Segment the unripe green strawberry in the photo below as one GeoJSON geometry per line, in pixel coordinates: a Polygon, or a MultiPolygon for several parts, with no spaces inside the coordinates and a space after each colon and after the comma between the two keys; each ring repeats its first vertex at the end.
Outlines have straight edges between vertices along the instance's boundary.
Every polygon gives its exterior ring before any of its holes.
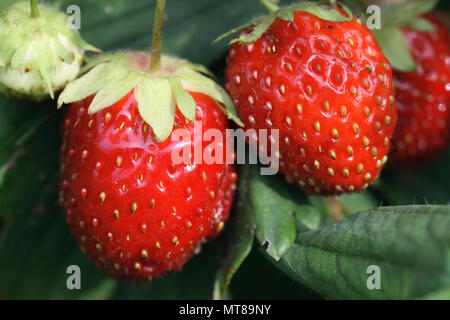
{"type": "Polygon", "coordinates": [[[69,28],[67,21],[67,16],[51,6],[41,5],[36,7],[36,12],[32,12],[29,1],[22,1],[15,4],[0,14],[0,90],[10,96],[40,101],[48,97],[54,97],[54,92],[60,90],[69,82],[75,79],[78,75],[85,50],[97,50],[82,39],[77,31],[69,28]]]}

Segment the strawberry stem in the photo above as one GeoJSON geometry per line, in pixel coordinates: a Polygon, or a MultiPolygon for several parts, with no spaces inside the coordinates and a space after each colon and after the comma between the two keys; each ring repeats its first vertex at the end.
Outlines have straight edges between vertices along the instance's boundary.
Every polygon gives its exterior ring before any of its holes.
{"type": "Polygon", "coordinates": [[[341,201],[336,197],[334,196],[329,196],[323,198],[326,213],[332,223],[336,223],[340,222],[347,216],[351,213],[350,209],[341,201]]]}
{"type": "Polygon", "coordinates": [[[157,0],[156,3],[154,22],[151,58],[150,73],[156,74],[161,72],[161,63],[162,41],[162,36],[164,19],[164,15],[166,0],[157,0]]]}
{"type": "Polygon", "coordinates": [[[263,7],[271,13],[273,13],[279,10],[279,7],[274,3],[269,0],[257,0],[263,7]]]}
{"type": "Polygon", "coordinates": [[[37,2],[37,0],[30,0],[31,13],[31,17],[34,18],[39,17],[39,12],[37,2]]]}

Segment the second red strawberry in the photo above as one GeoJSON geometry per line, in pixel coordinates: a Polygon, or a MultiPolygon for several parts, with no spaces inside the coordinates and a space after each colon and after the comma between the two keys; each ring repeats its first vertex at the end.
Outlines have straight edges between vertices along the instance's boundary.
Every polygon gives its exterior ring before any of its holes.
{"type": "MultiPolygon", "coordinates": [[[[327,21],[300,9],[293,12],[291,21],[276,17],[269,27],[256,41],[247,43],[242,35],[230,48],[226,73],[226,87],[246,128],[265,129],[279,129],[280,143],[280,170],[287,180],[296,184],[309,193],[322,194],[331,194],[360,191],[376,179],[387,160],[387,155],[397,118],[391,67],[370,31],[358,20],[343,22],[327,21]]],[[[257,28],[248,30],[244,35],[249,34],[257,28]]]]}

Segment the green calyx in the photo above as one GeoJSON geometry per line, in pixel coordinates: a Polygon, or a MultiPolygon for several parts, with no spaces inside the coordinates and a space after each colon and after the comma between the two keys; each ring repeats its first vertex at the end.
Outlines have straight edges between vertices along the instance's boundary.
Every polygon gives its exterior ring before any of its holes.
{"type": "Polygon", "coordinates": [[[185,117],[191,121],[195,121],[196,105],[194,100],[188,91],[203,93],[216,100],[224,113],[238,125],[243,126],[236,113],[233,103],[223,88],[216,83],[207,69],[202,66],[190,63],[188,61],[172,57],[162,56],[161,63],[161,73],[155,74],[150,72],[150,54],[146,52],[120,52],[100,55],[88,62],[83,71],[88,71],[85,75],[69,84],[60,95],[58,101],[58,107],[70,103],[81,100],[91,95],[96,94],[88,109],[89,114],[93,114],[114,104],[133,89],[141,117],[152,127],[156,142],[160,142],[166,140],[172,132],[176,106],[185,117]]]}
{"type": "MultiPolygon", "coordinates": [[[[384,53],[390,62],[393,68],[399,71],[406,72],[415,71],[417,67],[401,28],[409,28],[424,32],[434,32],[434,25],[427,20],[420,17],[423,14],[432,11],[437,4],[439,0],[412,0],[410,1],[396,2],[391,4],[387,4],[381,7],[380,18],[381,16],[381,29],[371,29],[384,53]]],[[[363,16],[362,19],[367,20],[368,16],[363,16]]]]}
{"type": "Polygon", "coordinates": [[[67,22],[67,16],[51,6],[37,5],[38,13],[33,13],[29,1],[20,1],[0,13],[0,88],[7,93],[14,96],[24,96],[34,100],[41,100],[49,96],[54,97],[54,91],[61,89],[68,82],[76,78],[79,72],[85,50],[98,51],[99,50],[85,42],[76,30],[71,29],[67,22]]]}
{"type": "Polygon", "coordinates": [[[229,44],[237,42],[244,44],[249,44],[254,42],[260,38],[276,19],[281,19],[287,21],[294,22],[294,13],[297,11],[302,11],[307,12],[327,21],[340,22],[345,22],[354,20],[352,13],[345,7],[341,6],[346,12],[348,16],[345,16],[334,6],[317,2],[306,1],[286,7],[280,8],[273,3],[266,0],[262,0],[261,3],[269,12],[267,16],[255,18],[252,21],[234,29],[222,35],[215,40],[213,44],[231,35],[245,31],[252,27],[254,27],[252,31],[248,34],[244,33],[231,40],[229,44]]]}

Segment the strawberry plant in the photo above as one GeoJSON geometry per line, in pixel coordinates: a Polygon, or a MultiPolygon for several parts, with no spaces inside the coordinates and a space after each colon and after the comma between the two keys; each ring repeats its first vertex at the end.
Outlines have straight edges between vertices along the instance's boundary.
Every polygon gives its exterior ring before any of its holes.
{"type": "MultiPolygon", "coordinates": [[[[65,1],[46,0],[37,7],[45,19],[44,7],[59,3],[59,13],[75,3],[81,11],[81,29],[73,33],[82,55],[87,49],[102,48],[103,54],[88,53],[78,77],[63,77],[61,88],[37,60],[33,79],[43,81],[48,89],[29,99],[10,99],[10,95],[30,98],[29,91],[12,93],[11,85],[22,85],[27,74],[19,72],[0,98],[0,299],[214,299],[270,298],[275,299],[450,299],[449,251],[450,221],[450,155],[446,143],[448,135],[448,28],[435,20],[446,21],[445,1],[404,1],[389,7],[381,0],[382,29],[373,30],[364,26],[370,15],[354,1],[321,5],[316,3],[260,0],[167,0],[162,44],[157,20],[155,38],[150,29],[156,1],[87,0],[65,1]],[[171,137],[178,127],[193,133],[195,123],[224,132],[230,128],[276,128],[280,130],[280,174],[261,176],[259,165],[200,164],[192,168],[170,163],[171,137]],[[69,266],[78,266],[81,271],[81,289],[68,289],[69,266]],[[236,34],[210,45],[219,35],[240,25],[236,34]],[[429,151],[433,162],[414,161],[420,150],[429,151]],[[398,169],[411,160],[416,167],[398,169]],[[402,150],[410,135],[416,140],[402,150]],[[53,93],[60,101],[50,100],[44,100],[53,93]],[[379,271],[381,286],[373,277],[379,271]],[[153,56],[149,51],[153,39],[153,56]]],[[[12,6],[28,8],[28,2],[9,0],[0,3],[1,13],[12,6]]],[[[6,47],[0,49],[0,68],[12,68],[6,47]]],[[[70,62],[64,47],[54,68],[70,62]]],[[[8,36],[0,28],[0,38],[8,36]]]]}

